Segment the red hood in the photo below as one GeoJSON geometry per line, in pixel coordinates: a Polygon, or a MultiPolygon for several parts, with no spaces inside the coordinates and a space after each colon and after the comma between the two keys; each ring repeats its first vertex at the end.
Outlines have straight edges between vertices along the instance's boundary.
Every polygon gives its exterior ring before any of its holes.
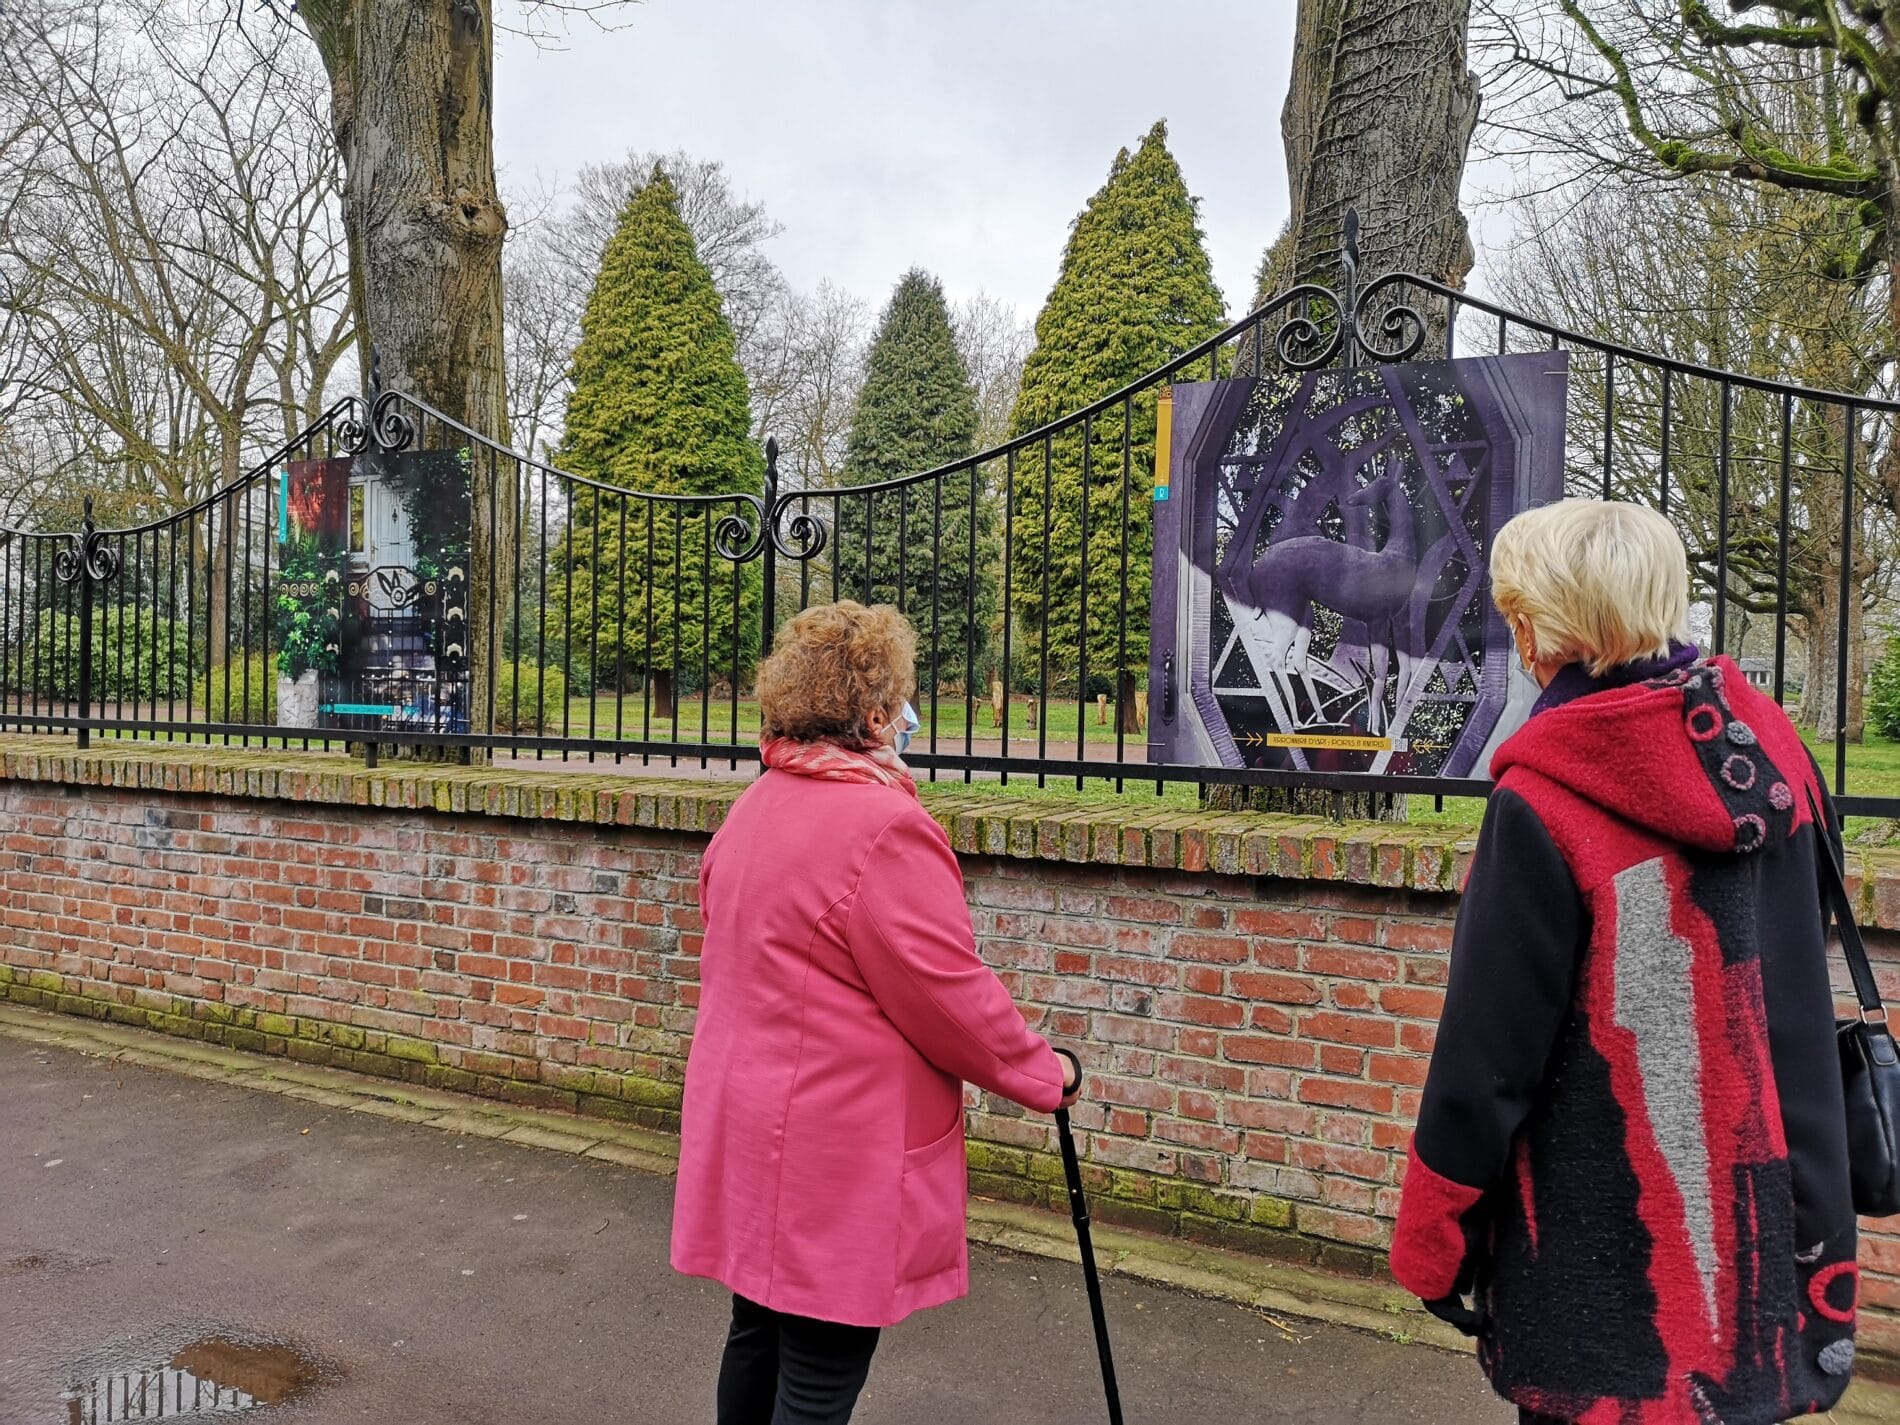
{"type": "Polygon", "coordinates": [[[1807,818],[1799,791],[1808,781],[1808,757],[1779,706],[1750,686],[1733,660],[1719,656],[1649,681],[1592,693],[1535,714],[1494,756],[1491,774],[1501,782],[1513,767],[1533,771],[1620,818],[1676,843],[1715,852],[1746,852],[1788,835],[1807,818]]]}

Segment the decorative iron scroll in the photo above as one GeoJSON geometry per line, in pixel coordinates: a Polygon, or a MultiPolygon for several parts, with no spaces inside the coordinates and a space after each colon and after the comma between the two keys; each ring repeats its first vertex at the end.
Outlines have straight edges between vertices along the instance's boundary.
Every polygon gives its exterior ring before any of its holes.
{"type": "Polygon", "coordinates": [[[70,584],[80,580],[82,572],[94,583],[109,581],[118,571],[121,561],[121,550],[107,543],[105,535],[97,527],[93,517],[93,500],[88,496],[85,500],[81,530],[66,537],[70,541],[56,551],[53,558],[53,568],[56,579],[62,583],[70,584]]]}
{"type": "Polygon", "coordinates": [[[1409,281],[1406,273],[1392,273],[1376,279],[1357,294],[1352,313],[1353,332],[1360,349],[1376,363],[1397,363],[1406,361],[1416,353],[1424,342],[1427,334],[1426,321],[1416,309],[1404,303],[1394,303],[1379,315],[1377,328],[1380,341],[1367,334],[1365,323],[1373,299],[1384,290],[1409,281]]]}
{"type": "Polygon", "coordinates": [[[1293,288],[1285,296],[1290,301],[1304,300],[1304,309],[1287,319],[1277,332],[1274,343],[1276,353],[1283,364],[1296,371],[1308,371],[1324,366],[1336,357],[1344,339],[1346,324],[1340,319],[1346,308],[1334,291],[1319,284],[1307,283],[1293,288]],[[1316,304],[1322,309],[1316,318],[1314,309],[1316,304]]]}
{"type": "Polygon", "coordinates": [[[373,444],[380,453],[395,453],[406,449],[415,439],[414,421],[397,409],[400,392],[388,391],[377,396],[372,405],[355,396],[346,398],[344,411],[337,419],[334,427],[339,448],[347,455],[363,454],[373,444]]]}
{"type": "Polygon", "coordinates": [[[1422,346],[1429,332],[1425,319],[1413,306],[1397,301],[1373,316],[1379,297],[1389,289],[1416,281],[1409,273],[1388,273],[1361,287],[1358,282],[1358,221],[1356,211],[1347,211],[1342,264],[1344,271],[1344,296],[1321,284],[1303,283],[1289,290],[1280,301],[1297,309],[1277,330],[1273,346],[1281,362],[1291,370],[1305,373],[1331,364],[1345,349],[1345,365],[1401,363],[1411,358],[1422,346]]]}
{"type": "Polygon", "coordinates": [[[828,529],[823,520],[807,511],[801,511],[787,520],[792,501],[800,498],[801,492],[789,492],[778,497],[771,527],[771,535],[775,549],[781,555],[796,562],[808,561],[823,552],[828,542],[828,529]]]}
{"type": "Polygon", "coordinates": [[[762,553],[766,523],[764,502],[755,496],[739,494],[730,497],[751,509],[751,518],[739,510],[721,517],[714,526],[712,537],[713,547],[724,558],[738,564],[750,562],[762,553]]]}
{"type": "Polygon", "coordinates": [[[808,492],[778,490],[778,443],[775,437],[768,437],[765,448],[767,462],[764,497],[736,494],[728,497],[751,507],[751,518],[739,510],[723,517],[714,525],[713,544],[721,556],[735,563],[747,563],[763,554],[768,538],[775,554],[794,562],[806,562],[818,556],[828,546],[828,530],[823,520],[804,509],[791,514],[792,503],[808,497],[808,492]]]}

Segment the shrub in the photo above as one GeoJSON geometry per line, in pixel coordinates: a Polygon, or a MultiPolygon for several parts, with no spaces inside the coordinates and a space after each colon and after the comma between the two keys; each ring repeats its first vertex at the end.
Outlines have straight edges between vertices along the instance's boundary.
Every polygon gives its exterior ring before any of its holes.
{"type": "Polygon", "coordinates": [[[559,668],[503,661],[496,669],[494,729],[499,732],[541,734],[559,731],[568,695],[565,676],[559,668]]]}
{"type": "Polygon", "coordinates": [[[200,677],[193,685],[192,697],[194,716],[213,722],[275,726],[277,669],[274,658],[267,664],[263,652],[259,651],[213,669],[208,678],[200,677]]]}
{"type": "Polygon", "coordinates": [[[1893,740],[1900,740],[1900,633],[1888,638],[1883,655],[1874,668],[1871,678],[1871,693],[1868,704],[1868,718],[1881,736],[1893,740]]]}
{"type": "MultiPolygon", "coordinates": [[[[92,633],[92,689],[95,702],[160,702],[185,697],[199,664],[184,626],[150,613],[107,607],[95,609],[92,633]]],[[[77,699],[79,692],[80,639],[78,615],[43,609],[36,620],[33,644],[24,650],[20,678],[44,696],[57,700],[77,699]]]]}

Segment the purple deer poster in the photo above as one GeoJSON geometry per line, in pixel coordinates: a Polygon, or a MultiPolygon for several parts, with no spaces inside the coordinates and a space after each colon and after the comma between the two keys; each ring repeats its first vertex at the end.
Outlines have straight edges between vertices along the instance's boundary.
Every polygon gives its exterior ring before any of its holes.
{"type": "Polygon", "coordinates": [[[1507,630],[1490,602],[1486,555],[1495,530],[1522,509],[1562,498],[1567,354],[1553,352],[1390,365],[1175,385],[1158,446],[1149,759],[1176,764],[1467,777],[1487,775],[1490,752],[1522,719],[1535,690],[1517,669],[1507,630]]]}

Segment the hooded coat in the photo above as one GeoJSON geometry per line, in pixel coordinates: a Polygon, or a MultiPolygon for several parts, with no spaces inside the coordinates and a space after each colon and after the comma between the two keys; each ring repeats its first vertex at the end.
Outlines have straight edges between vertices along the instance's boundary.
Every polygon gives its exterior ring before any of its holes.
{"type": "Polygon", "coordinates": [[[1480,1360],[1497,1391],[1525,1409],[1591,1425],[1764,1425],[1832,1407],[1851,1373],[1858,1279],[1843,1105],[1810,791],[1826,805],[1815,764],[1784,714],[1724,657],[1697,663],[1691,652],[1602,681],[1567,668],[1493,762],[1495,782],[1456,929],[1447,999],[1408,1163],[1390,1262],[1398,1281],[1429,1302],[1474,1292],[1480,1360]]]}

